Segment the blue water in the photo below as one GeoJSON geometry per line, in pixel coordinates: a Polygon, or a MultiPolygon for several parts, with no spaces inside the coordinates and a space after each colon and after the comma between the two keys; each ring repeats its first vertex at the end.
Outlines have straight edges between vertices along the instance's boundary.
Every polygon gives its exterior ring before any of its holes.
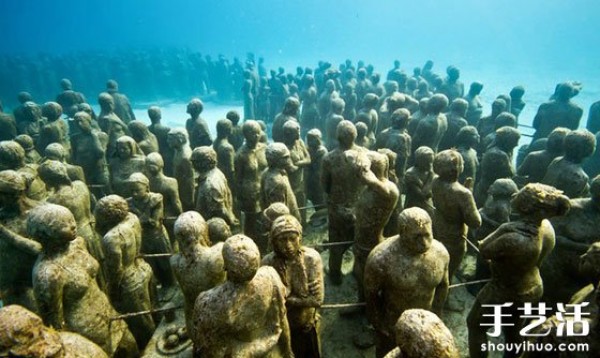
{"type": "MultiPolygon", "coordinates": [[[[436,62],[435,71],[443,75],[447,65],[454,64],[461,69],[462,79],[466,86],[473,80],[481,80],[485,85],[482,97],[488,104],[500,93],[507,93],[515,84],[525,85],[527,105],[521,119],[526,123],[530,121],[538,105],[548,98],[556,83],[566,80],[583,81],[584,89],[576,99],[586,112],[582,121],[584,126],[589,105],[600,98],[600,47],[598,43],[600,31],[600,2],[592,0],[560,1],[556,0],[500,1],[463,0],[447,1],[434,0],[412,1],[384,0],[363,1],[307,0],[302,1],[176,0],[169,1],[99,0],[27,0],[15,1],[0,1],[2,45],[0,55],[14,59],[16,55],[35,55],[39,53],[54,55],[78,53],[82,51],[107,52],[157,48],[165,50],[186,48],[216,57],[221,53],[230,58],[237,56],[243,59],[248,50],[265,57],[267,68],[282,66],[292,72],[296,65],[315,66],[318,60],[324,59],[336,64],[348,58],[374,64],[377,71],[385,75],[394,59],[399,59],[407,73],[430,58],[436,62]]],[[[32,88],[17,88],[11,85],[12,73],[2,75],[0,98],[7,106],[14,105],[16,93],[21,90],[36,91],[32,88]]],[[[104,87],[104,80],[97,83],[76,84],[93,103],[97,95],[104,87]]],[[[32,93],[37,102],[49,101],[55,95],[32,93]]],[[[122,91],[135,94],[137,90],[130,85],[122,91]]],[[[118,70],[110,74],[119,79],[118,70]]],[[[43,69],[36,76],[45,77],[43,69]]]]}

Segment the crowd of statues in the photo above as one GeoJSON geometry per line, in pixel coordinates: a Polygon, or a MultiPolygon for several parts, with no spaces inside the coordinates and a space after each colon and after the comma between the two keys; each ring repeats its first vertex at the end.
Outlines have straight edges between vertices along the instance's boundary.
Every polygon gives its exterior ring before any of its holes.
{"type": "MultiPolygon", "coordinates": [[[[57,99],[38,106],[29,93],[23,91],[12,114],[0,112],[0,297],[0,354],[62,357],[74,349],[95,356],[133,357],[142,354],[160,323],[160,298],[182,296],[186,336],[192,339],[195,357],[321,357],[319,311],[325,300],[325,284],[337,286],[350,279],[342,270],[345,253],[352,247],[357,302],[367,304],[361,312],[373,327],[376,357],[459,357],[457,345],[441,318],[444,309],[457,310],[449,284],[466,278],[460,268],[469,246],[475,247],[477,270],[471,277],[486,283],[469,287],[476,297],[467,319],[470,357],[487,356],[479,347],[486,342],[485,305],[507,303],[568,302],[571,296],[590,283],[597,287],[600,263],[596,257],[600,211],[600,176],[595,133],[579,127],[583,110],[572,100],[582,88],[578,82],[561,82],[548,102],[541,104],[533,121],[533,141],[514,153],[521,137],[518,124],[525,90],[521,85],[497,97],[488,116],[479,98],[484,85],[475,81],[465,94],[458,67],[448,66],[445,77],[435,74],[431,60],[408,75],[396,61],[384,84],[372,66],[346,61],[337,69],[322,61],[315,69],[299,67],[296,74],[273,71],[267,80],[262,63],[249,56],[238,89],[245,113],[230,112],[216,122],[215,135],[202,115],[204,103],[196,97],[187,104],[187,119],[174,129],[162,123],[160,107],[148,107],[149,125],[134,115],[128,98],[111,79],[97,99],[101,111],[97,115],[81,93],[74,91],[70,80],[63,79],[57,99]],[[307,227],[327,224],[329,258],[325,265],[318,251],[302,243],[307,227]],[[283,89],[281,98],[263,93],[283,89]]],[[[515,318],[504,332],[506,342],[517,342],[525,322],[515,318]]],[[[600,127],[599,105],[593,105],[586,125],[591,131],[600,127]]],[[[596,316],[590,318],[594,332],[598,329],[596,316]]]]}

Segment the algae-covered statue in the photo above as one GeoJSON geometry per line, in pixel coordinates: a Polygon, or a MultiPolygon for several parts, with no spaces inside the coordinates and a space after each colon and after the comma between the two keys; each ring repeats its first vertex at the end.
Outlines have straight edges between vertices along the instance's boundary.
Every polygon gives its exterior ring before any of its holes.
{"type": "Polygon", "coordinates": [[[109,356],[124,357],[134,356],[138,354],[136,342],[124,320],[109,321],[118,314],[106,296],[99,288],[95,278],[99,268],[98,264],[87,251],[84,240],[77,237],[75,219],[68,209],[54,204],[48,204],[35,208],[30,212],[27,222],[27,230],[30,237],[41,243],[43,249],[33,269],[32,275],[35,295],[39,308],[39,313],[45,324],[59,330],[66,330],[80,334],[100,346],[109,356]]]}
{"type": "Polygon", "coordinates": [[[187,104],[187,112],[190,116],[186,122],[186,128],[189,139],[189,142],[192,149],[201,146],[209,146],[212,144],[212,140],[208,126],[205,120],[200,115],[205,107],[199,98],[194,98],[187,104]]]}
{"type": "Polygon", "coordinates": [[[170,258],[170,264],[184,296],[184,305],[187,329],[189,333],[193,332],[193,314],[195,301],[199,294],[224,282],[226,277],[222,254],[223,243],[218,243],[212,246],[209,236],[209,228],[203,217],[198,212],[190,211],[180,215],[175,222],[174,233],[181,251],[170,258]]]}
{"type": "MultiPolygon", "coordinates": [[[[105,269],[107,284],[107,292],[114,307],[121,313],[133,313],[152,309],[155,292],[152,269],[148,263],[139,257],[142,244],[142,230],[139,219],[135,215],[130,213],[127,202],[122,197],[111,195],[98,200],[95,210],[98,221],[97,229],[102,238],[102,248],[105,255],[105,269]]],[[[156,326],[151,314],[125,319],[137,342],[138,348],[142,351],[152,336],[156,326]]]]}
{"type": "Polygon", "coordinates": [[[307,200],[308,198],[314,206],[325,204],[325,194],[320,180],[322,169],[322,164],[324,157],[328,152],[322,141],[322,135],[320,129],[314,128],[308,131],[306,136],[307,140],[307,149],[312,162],[305,168],[305,183],[307,200]]]}
{"type": "Polygon", "coordinates": [[[108,356],[98,345],[78,334],[65,331],[58,332],[44,325],[42,319],[34,313],[19,305],[9,305],[0,309],[0,356],[13,357],[33,357],[56,358],[83,357],[108,358],[108,356]]]}
{"type": "Polygon", "coordinates": [[[428,107],[428,115],[419,122],[412,137],[412,143],[413,153],[418,148],[422,146],[427,146],[434,150],[437,154],[439,144],[448,128],[448,124],[446,116],[443,112],[448,105],[448,98],[442,94],[436,94],[429,99],[427,109],[428,107]]]}
{"type": "Polygon", "coordinates": [[[143,122],[138,120],[133,121],[129,122],[128,127],[132,137],[137,143],[141,151],[146,155],[155,152],[159,152],[159,146],[158,141],[155,135],[149,131],[148,127],[143,122]]]}
{"type": "Polygon", "coordinates": [[[106,149],[102,142],[102,137],[106,135],[100,131],[94,130],[92,126],[92,119],[88,113],[84,112],[77,112],[74,116],[74,121],[79,131],[71,137],[72,151],[72,162],[82,168],[85,176],[86,183],[90,185],[101,186],[97,188],[93,188],[92,191],[97,197],[101,197],[105,193],[109,192],[109,174],[106,159],[106,149]]]}
{"type": "Polygon", "coordinates": [[[423,358],[427,357],[446,358],[460,358],[460,353],[453,336],[451,332],[437,315],[424,309],[408,309],[402,314],[396,323],[394,329],[395,339],[398,347],[387,354],[384,358],[423,358]]]}
{"type": "Polygon", "coordinates": [[[288,294],[286,298],[287,318],[290,327],[292,351],[296,357],[311,357],[316,358],[320,357],[320,341],[318,329],[319,316],[317,311],[323,303],[324,295],[323,267],[320,255],[316,250],[302,246],[302,227],[296,218],[290,215],[283,215],[275,220],[272,224],[270,235],[273,248],[273,252],[264,257],[261,264],[272,266],[276,270],[287,289],[288,294]]]}
{"type": "Polygon", "coordinates": [[[116,157],[111,160],[109,165],[111,188],[112,186],[113,193],[125,197],[130,197],[130,189],[127,181],[130,175],[134,173],[143,172],[145,164],[145,157],[134,139],[128,136],[121,136],[116,142],[116,157]]]}
{"type": "Polygon", "coordinates": [[[194,149],[192,153],[191,160],[195,170],[198,174],[197,186],[196,191],[195,208],[204,218],[209,219],[216,217],[220,217],[225,220],[231,226],[237,226],[239,223],[233,211],[233,201],[231,191],[229,188],[228,182],[221,170],[217,168],[217,154],[212,147],[202,146],[194,149]]]}
{"type": "Polygon", "coordinates": [[[277,115],[274,120],[272,130],[272,137],[274,142],[284,142],[283,127],[286,122],[292,120],[297,122],[298,114],[300,107],[300,103],[298,99],[294,97],[288,97],[285,102],[282,112],[277,115]]]}
{"type": "Polygon", "coordinates": [[[192,210],[194,207],[194,200],[195,182],[193,166],[190,159],[192,151],[188,142],[188,136],[185,130],[181,128],[173,128],[169,133],[167,138],[169,145],[173,150],[172,167],[173,177],[177,180],[179,193],[182,206],[184,211],[192,210]]]}
{"type": "Polygon", "coordinates": [[[0,144],[0,170],[15,170],[25,178],[26,188],[26,195],[33,200],[43,201],[47,197],[47,193],[44,182],[39,177],[37,170],[37,165],[25,163],[25,152],[22,146],[15,141],[2,141],[0,144]]]}
{"type": "Polygon", "coordinates": [[[529,152],[519,167],[518,166],[517,174],[523,182],[530,183],[541,182],[546,174],[548,167],[554,159],[564,155],[564,143],[566,135],[570,132],[570,130],[562,127],[557,127],[548,136],[546,144],[546,148],[542,150],[529,152]]]}
{"type": "Polygon", "coordinates": [[[26,186],[26,181],[21,174],[12,170],[2,170],[0,174],[0,289],[4,305],[19,304],[33,311],[37,311],[33,293],[33,288],[31,272],[37,257],[41,251],[41,247],[39,243],[29,238],[26,228],[26,220],[29,211],[40,204],[25,196],[26,186]]]}
{"type": "Polygon", "coordinates": [[[121,137],[129,134],[127,126],[114,112],[115,106],[114,100],[109,93],[104,92],[99,95],[98,101],[101,108],[101,112],[98,116],[98,124],[101,130],[108,135],[108,140],[107,153],[109,157],[114,155],[116,148],[116,142],[121,137]]]}
{"type": "Polygon", "coordinates": [[[301,221],[301,217],[296,198],[289,180],[287,172],[294,169],[288,168],[296,168],[291,161],[289,149],[282,143],[276,143],[269,144],[266,151],[266,157],[269,167],[262,175],[261,180],[261,206],[263,210],[273,203],[278,202],[284,203],[288,207],[291,214],[301,221]]]}
{"type": "Polygon", "coordinates": [[[59,143],[51,143],[45,148],[43,153],[44,155],[43,161],[52,160],[60,162],[65,165],[69,178],[73,181],[80,181],[86,183],[85,174],[82,167],[78,165],[74,165],[67,162],[66,154],[67,154],[63,146],[59,143]]]}
{"type": "Polygon", "coordinates": [[[33,140],[29,135],[21,134],[13,138],[17,143],[22,146],[25,151],[25,164],[39,164],[42,159],[37,149],[35,148],[33,140]]]}
{"type": "Polygon", "coordinates": [[[200,294],[196,300],[194,311],[194,329],[190,335],[194,343],[196,355],[205,357],[293,357],[290,341],[290,334],[285,305],[286,289],[274,268],[266,266],[260,267],[260,253],[252,239],[243,235],[235,235],[225,242],[222,252],[227,278],[226,282],[200,294]]]}
{"type": "Polygon", "coordinates": [[[569,199],[553,187],[536,183],[527,185],[516,194],[512,201],[513,210],[519,215],[519,220],[503,224],[495,231],[479,243],[480,253],[483,258],[489,261],[492,274],[492,281],[487,283],[478,294],[467,319],[469,335],[469,352],[471,357],[487,357],[487,352],[481,352],[481,345],[487,341],[486,333],[487,327],[483,325],[487,311],[482,305],[512,303],[510,307],[504,308],[505,325],[503,329],[506,343],[516,343],[523,340],[519,333],[524,324],[517,309],[525,303],[535,304],[541,299],[543,292],[543,285],[539,270],[545,258],[553,248],[555,243],[555,234],[548,218],[564,215],[570,208],[569,199]]]}
{"type": "Polygon", "coordinates": [[[149,180],[149,186],[150,192],[161,194],[163,196],[164,212],[164,224],[171,237],[172,237],[174,221],[183,211],[179,193],[178,183],[176,179],[166,176],[163,171],[165,165],[162,156],[158,153],[150,153],[145,159],[145,172],[149,180]]]}
{"type": "Polygon", "coordinates": [[[407,170],[404,178],[405,208],[415,207],[419,207],[427,211],[430,216],[433,217],[434,211],[432,196],[432,186],[434,177],[433,164],[435,154],[431,148],[427,147],[419,147],[415,152],[415,165],[407,170]]]}
{"type": "Polygon", "coordinates": [[[433,220],[434,237],[444,244],[450,255],[450,262],[448,272],[450,280],[458,269],[466,252],[467,229],[477,229],[481,224],[481,217],[478,211],[471,191],[458,182],[458,178],[463,169],[463,163],[461,155],[456,150],[446,150],[437,154],[434,160],[434,170],[437,175],[432,184],[432,197],[435,209],[433,220]]]}
{"type": "Polygon", "coordinates": [[[246,121],[243,126],[243,133],[245,141],[236,154],[235,159],[236,182],[235,182],[238,204],[240,209],[243,214],[243,230],[246,235],[254,239],[258,236],[258,220],[261,210],[260,204],[261,180],[261,174],[267,166],[266,155],[265,157],[266,145],[259,142],[261,131],[260,125],[255,121],[246,121]]]}
{"type": "MultiPolygon", "coordinates": [[[[134,173],[129,178],[127,183],[130,187],[132,197],[127,199],[129,211],[138,217],[142,228],[141,251],[144,254],[164,254],[173,252],[172,246],[169,240],[166,229],[163,224],[164,214],[163,195],[156,193],[149,192],[149,180],[144,174],[138,173],[134,173]]],[[[152,258],[147,260],[150,264],[156,277],[161,284],[163,288],[171,287],[174,283],[173,273],[166,258],[152,258]]]]}
{"type": "Polygon", "coordinates": [[[62,106],[55,102],[48,102],[43,105],[42,109],[42,113],[47,120],[47,124],[42,127],[41,132],[36,144],[36,148],[38,152],[42,152],[48,144],[55,143],[60,143],[64,147],[68,154],[67,158],[70,158],[70,150],[71,148],[68,134],[69,130],[67,123],[60,118],[63,112],[62,106]]]}
{"type": "Polygon", "coordinates": [[[448,271],[449,257],[448,252],[441,243],[433,238],[431,217],[421,208],[408,208],[401,213],[399,219],[399,237],[389,238],[374,248],[367,260],[365,270],[365,296],[367,304],[367,317],[376,329],[376,357],[382,357],[396,346],[394,340],[394,325],[404,311],[417,308],[430,310],[437,314],[441,314],[448,291],[449,281],[448,271]]]}
{"type": "MultiPolygon", "coordinates": [[[[307,198],[306,193],[305,170],[311,163],[311,158],[306,145],[300,137],[300,125],[295,121],[288,121],[283,127],[283,141],[289,150],[290,154],[290,157],[293,167],[287,168],[288,177],[298,205],[300,207],[305,207],[307,198]]],[[[302,217],[302,223],[306,223],[306,212],[304,209],[301,213],[302,217]]]]}
{"type": "Polygon", "coordinates": [[[216,128],[217,130],[217,137],[213,143],[213,148],[217,154],[217,166],[226,177],[235,202],[236,195],[235,188],[235,167],[234,163],[235,157],[235,148],[229,140],[233,130],[233,126],[230,120],[226,119],[222,119],[217,122],[216,128]]]}

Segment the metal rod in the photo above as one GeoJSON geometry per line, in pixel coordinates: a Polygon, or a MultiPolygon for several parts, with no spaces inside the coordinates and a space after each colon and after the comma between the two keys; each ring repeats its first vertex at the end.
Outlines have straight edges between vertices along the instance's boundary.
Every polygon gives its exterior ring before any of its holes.
{"type": "Polygon", "coordinates": [[[162,253],[158,254],[141,254],[137,256],[140,258],[155,258],[170,257],[174,254],[172,253],[162,253]]]}
{"type": "Polygon", "coordinates": [[[480,253],[480,251],[478,247],[467,238],[465,237],[464,239],[467,243],[469,245],[478,253],[480,253]]]}
{"type": "Polygon", "coordinates": [[[366,306],[366,302],[360,302],[356,303],[350,303],[330,304],[323,304],[320,309],[336,309],[349,308],[362,307],[366,306]]]}
{"type": "Polygon", "coordinates": [[[354,241],[344,241],[340,242],[334,242],[319,244],[315,245],[315,247],[328,247],[344,245],[349,245],[354,243],[354,241]]]}
{"type": "Polygon", "coordinates": [[[449,289],[465,286],[482,283],[486,283],[492,281],[491,279],[481,279],[483,280],[478,280],[461,283],[452,285],[449,286],[449,289]]]}
{"type": "Polygon", "coordinates": [[[328,206],[325,204],[321,204],[317,205],[311,205],[297,208],[300,210],[304,210],[312,208],[317,209],[324,208],[328,206]]]}
{"type": "Polygon", "coordinates": [[[110,318],[110,321],[121,320],[129,318],[141,316],[150,314],[166,312],[172,311],[185,308],[182,306],[177,306],[175,307],[163,308],[137,312],[124,314],[113,317],[110,318]]]}

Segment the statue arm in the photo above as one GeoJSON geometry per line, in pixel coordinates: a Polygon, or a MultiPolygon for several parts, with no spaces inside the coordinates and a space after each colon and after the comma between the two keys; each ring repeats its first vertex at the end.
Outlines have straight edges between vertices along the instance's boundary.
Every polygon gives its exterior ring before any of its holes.
{"type": "Polygon", "coordinates": [[[236,154],[235,158],[234,159],[234,166],[233,166],[235,173],[234,177],[236,182],[232,184],[236,186],[236,188],[235,192],[239,194],[241,192],[244,173],[242,159],[240,155],[236,154]]]}
{"type": "Polygon", "coordinates": [[[42,250],[42,246],[37,242],[28,238],[22,236],[12,231],[4,226],[5,225],[0,224],[0,238],[20,250],[33,255],[38,255],[42,250]]]}
{"type": "Polygon", "coordinates": [[[442,281],[440,283],[436,288],[434,298],[432,304],[432,311],[439,316],[441,316],[445,302],[447,298],[449,290],[449,280],[448,271],[449,257],[447,253],[445,253],[444,272],[442,281]]]}
{"type": "Polygon", "coordinates": [[[109,293],[112,295],[116,293],[124,272],[122,262],[122,252],[120,244],[121,234],[120,232],[117,237],[112,237],[107,234],[102,240],[103,248],[105,259],[105,265],[107,277],[108,289],[109,293]]]}
{"type": "Polygon", "coordinates": [[[482,219],[480,214],[478,210],[473,196],[470,191],[469,192],[467,188],[461,201],[461,205],[463,206],[463,218],[466,225],[471,229],[476,229],[480,227],[482,223],[482,219]]]}
{"type": "Polygon", "coordinates": [[[331,193],[332,179],[330,166],[329,162],[325,156],[323,162],[321,174],[321,183],[325,192],[325,193],[329,195],[331,193]]]}
{"type": "Polygon", "coordinates": [[[385,309],[382,297],[384,273],[378,262],[376,262],[376,257],[372,255],[373,251],[367,260],[364,277],[364,292],[365,296],[367,317],[372,325],[379,331],[385,332],[385,328],[382,324],[383,318],[385,315],[385,309]]]}
{"type": "Polygon", "coordinates": [[[60,271],[56,268],[51,266],[39,268],[39,271],[34,271],[34,293],[38,305],[40,316],[42,317],[45,324],[57,330],[62,330],[64,326],[63,291],[63,278],[60,271]]]}
{"type": "Polygon", "coordinates": [[[318,253],[310,254],[305,253],[305,265],[307,279],[308,289],[307,295],[304,297],[300,297],[293,294],[286,298],[286,303],[292,306],[301,307],[310,307],[319,308],[322,304],[324,300],[324,291],[323,268],[321,259],[318,253]]]}
{"type": "Polygon", "coordinates": [[[154,227],[158,227],[163,224],[162,223],[164,216],[164,206],[162,198],[162,195],[158,194],[156,196],[160,195],[160,197],[152,208],[147,218],[146,222],[154,227]]]}

